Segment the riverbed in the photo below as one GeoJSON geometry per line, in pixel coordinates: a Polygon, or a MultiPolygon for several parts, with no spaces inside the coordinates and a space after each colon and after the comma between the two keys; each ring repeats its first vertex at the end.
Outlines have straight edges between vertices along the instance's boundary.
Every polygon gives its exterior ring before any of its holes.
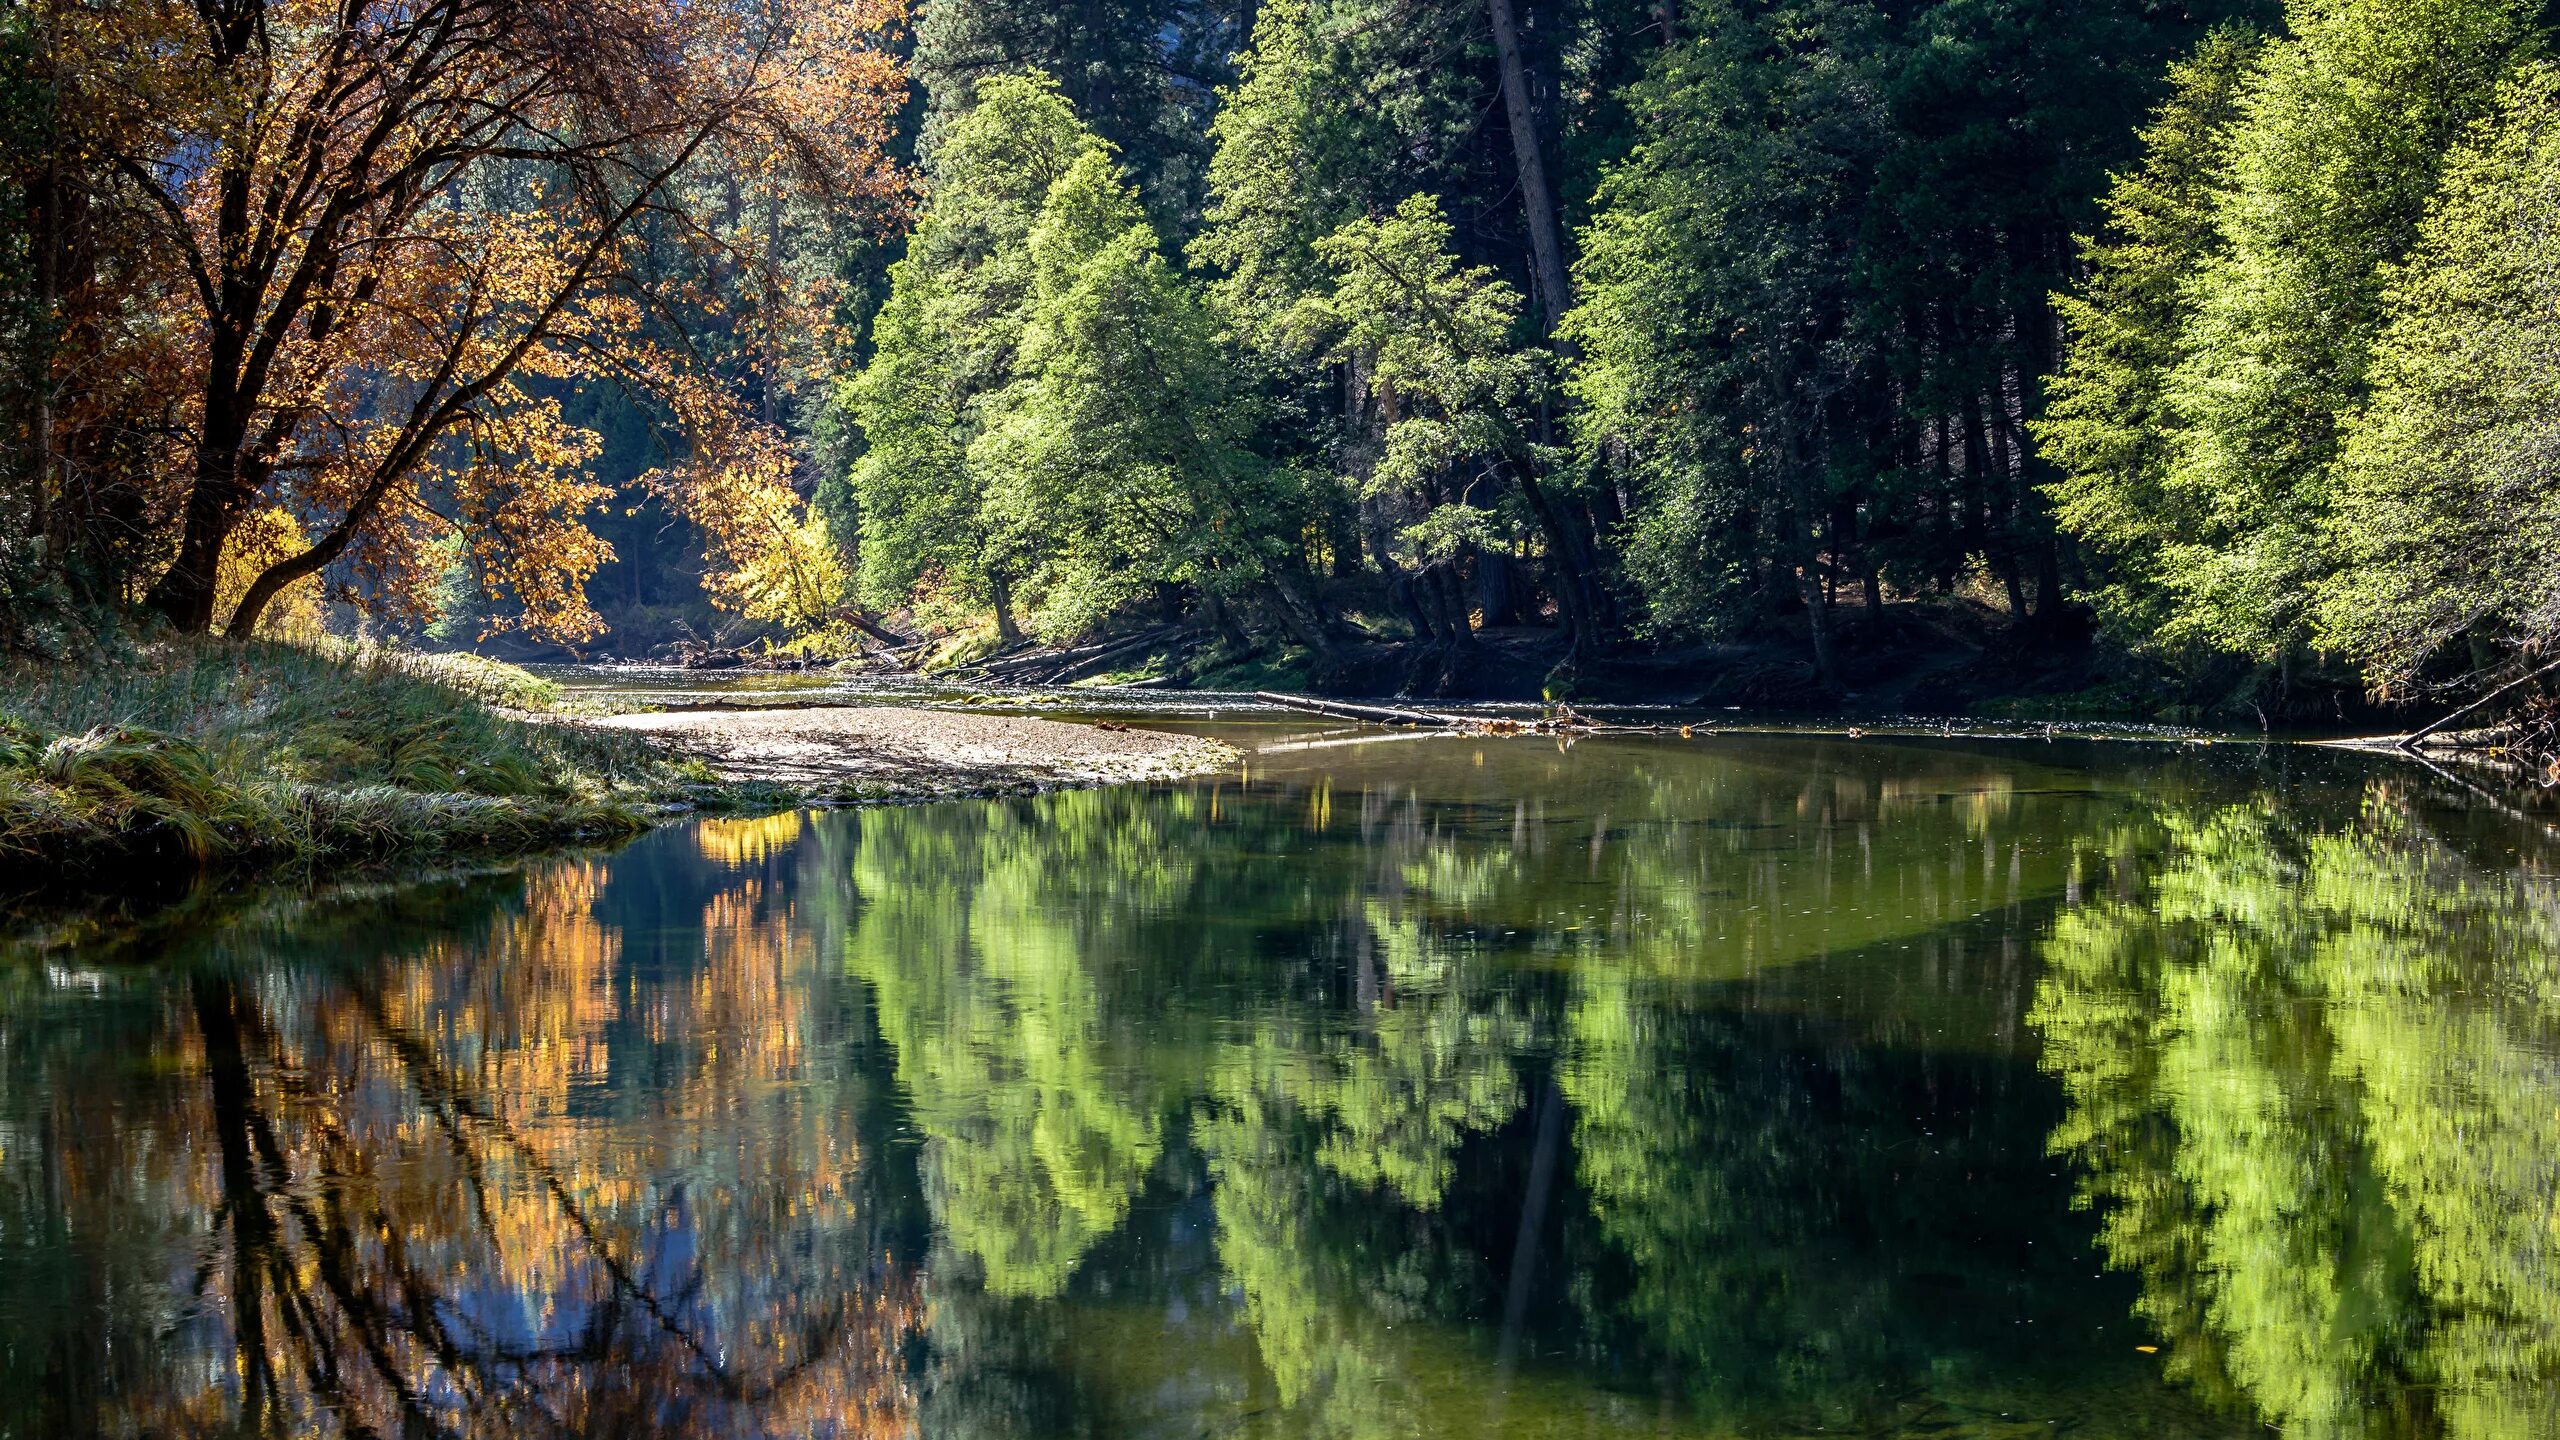
{"type": "Polygon", "coordinates": [[[138,947],[60,949],[0,972],[0,1437],[164,1433],[1082,1436],[2526,1435],[2560,1433],[2560,1264],[2551,1237],[2560,1163],[2560,845],[2542,823],[2407,764],[2290,746],[1721,731],[1700,716],[1688,736],[1480,737],[1329,725],[1237,708],[1148,720],[1235,746],[1234,763],[1192,779],[1031,796],[677,823],[616,851],[214,908],[138,947]]]}

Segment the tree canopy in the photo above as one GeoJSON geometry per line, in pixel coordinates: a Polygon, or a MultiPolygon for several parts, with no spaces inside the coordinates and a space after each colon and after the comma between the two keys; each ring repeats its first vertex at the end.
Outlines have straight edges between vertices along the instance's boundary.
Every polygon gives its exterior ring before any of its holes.
{"type": "Polygon", "coordinates": [[[1462,687],[1488,633],[1536,629],[1559,684],[1634,652],[1790,646],[1803,697],[1850,693],[1924,610],[2018,655],[2138,655],[2152,680],[2283,695],[2301,674],[2399,696],[2516,668],[2552,639],[2538,380],[2545,17],[2521,0],[2173,0],[2131,7],[2092,0],[1275,0],[1251,9],[1168,0],[1064,8],[936,0],[909,41],[897,0],[772,0],[555,9],[494,0],[397,7],[176,1],[99,10],[35,2],[9,11],[0,177],[14,634],[55,597],[248,633],[287,595],[295,624],[421,624],[635,646],[713,608],[814,653],[921,631],[1067,643],[1163,624],[1325,679],[1462,687]]]}

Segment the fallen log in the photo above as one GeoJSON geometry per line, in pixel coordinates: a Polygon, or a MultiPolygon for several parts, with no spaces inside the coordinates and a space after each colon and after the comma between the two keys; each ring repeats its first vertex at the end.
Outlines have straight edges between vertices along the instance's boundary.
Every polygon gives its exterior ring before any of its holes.
{"type": "Polygon", "coordinates": [[[1035,673],[1054,666],[1070,665],[1116,652],[1135,644],[1150,642],[1172,632],[1172,626],[1158,626],[1142,632],[1063,650],[1034,649],[1029,653],[1021,653],[1021,645],[958,668],[999,676],[1035,673]]]}
{"type": "Polygon", "coordinates": [[[922,642],[916,637],[907,636],[889,628],[858,609],[839,612],[847,622],[859,631],[892,651],[910,648],[922,642]]]}
{"type": "Polygon", "coordinates": [[[1374,723],[1439,728],[1466,729],[1474,723],[1462,717],[1396,708],[1362,705],[1273,692],[1254,692],[1254,698],[1273,705],[1336,718],[1374,723]]]}
{"type": "Polygon", "coordinates": [[[2555,660],[2503,686],[2424,727],[2398,738],[2397,743],[2399,749],[2414,751],[2422,740],[2540,678],[2560,669],[2560,660],[2555,660]]]}
{"type": "Polygon", "coordinates": [[[1070,663],[1049,676],[1046,683],[1054,685],[1068,683],[1099,671],[1119,659],[1150,650],[1159,645],[1177,642],[1178,636],[1169,629],[1113,645],[1103,651],[1070,663]]]}
{"type": "Polygon", "coordinates": [[[1026,638],[1005,644],[988,654],[953,668],[954,673],[1000,670],[1012,666],[1036,662],[1045,657],[1023,653],[1037,649],[1039,641],[1026,638]]]}

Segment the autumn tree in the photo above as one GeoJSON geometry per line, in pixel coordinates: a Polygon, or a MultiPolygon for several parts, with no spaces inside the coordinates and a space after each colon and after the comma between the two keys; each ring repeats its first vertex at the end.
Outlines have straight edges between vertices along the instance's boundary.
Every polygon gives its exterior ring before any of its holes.
{"type": "Polygon", "coordinates": [[[902,15],[898,0],[742,0],[704,5],[631,0],[573,6],[494,0],[322,5],[310,0],[162,1],[99,16],[129,122],[99,135],[113,169],[148,215],[173,280],[166,324],[185,339],[188,379],[171,460],[185,475],[174,552],[147,599],[181,631],[212,628],[222,555],[246,517],[274,505],[292,512],[311,538],[262,568],[227,624],[245,635],[278,591],[334,566],[380,607],[415,608],[436,579],[427,542],[459,530],[488,586],[513,592],[532,628],[576,635],[594,626],[579,587],[607,553],[579,517],[600,495],[584,473],[595,438],[562,416],[561,388],[597,379],[647,387],[690,426],[682,493],[708,511],[736,494],[772,498],[735,472],[770,467],[753,426],[735,421],[654,323],[665,292],[634,283],[648,232],[700,230],[680,183],[693,168],[717,164],[755,180],[877,196],[898,184],[881,146],[903,86],[889,43],[902,15]]]}

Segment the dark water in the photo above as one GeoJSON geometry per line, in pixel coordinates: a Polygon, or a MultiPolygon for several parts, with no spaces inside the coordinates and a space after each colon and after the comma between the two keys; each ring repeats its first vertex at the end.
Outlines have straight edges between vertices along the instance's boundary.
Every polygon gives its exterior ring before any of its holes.
{"type": "Polygon", "coordinates": [[[670,827],[616,854],[393,888],[204,905],[142,942],[74,946],[0,968],[0,1436],[234,1434],[1165,1436],[2531,1436],[2560,1429],[2560,904],[2551,834],[2426,777],[2300,750],[1793,738],[1315,742],[1262,730],[1249,770],[1184,786],[670,827]]]}

